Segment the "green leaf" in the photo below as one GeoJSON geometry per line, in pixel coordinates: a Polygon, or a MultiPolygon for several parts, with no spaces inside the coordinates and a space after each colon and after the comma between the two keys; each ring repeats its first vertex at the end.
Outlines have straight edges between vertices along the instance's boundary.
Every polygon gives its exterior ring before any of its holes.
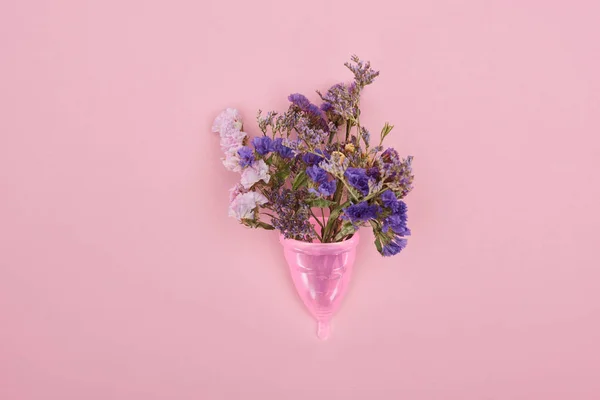
{"type": "Polygon", "coordinates": [[[290,171],[289,166],[287,167],[282,169],[272,176],[274,177],[274,178],[280,185],[284,183],[287,178],[290,174],[290,171]]]}
{"type": "Polygon", "coordinates": [[[311,206],[309,207],[325,208],[330,206],[330,205],[334,204],[334,202],[323,198],[316,198],[318,199],[311,200],[307,203],[311,206]]]}
{"type": "Polygon", "coordinates": [[[342,227],[339,233],[335,236],[334,241],[336,242],[341,240],[345,237],[349,235],[354,233],[356,230],[352,223],[350,222],[345,222],[342,226],[342,227]]]}
{"type": "Polygon", "coordinates": [[[292,189],[295,190],[299,189],[301,187],[306,185],[307,183],[308,177],[305,171],[301,171],[303,172],[298,173],[295,178],[292,184],[292,189]]]}
{"type": "Polygon", "coordinates": [[[380,253],[382,253],[382,246],[381,242],[379,238],[376,238],[375,243],[374,241],[377,251],[380,253]]]}
{"type": "Polygon", "coordinates": [[[262,221],[258,221],[256,225],[257,229],[259,227],[268,230],[274,230],[275,228],[273,226],[262,221]]]}
{"type": "Polygon", "coordinates": [[[387,122],[386,122],[383,127],[381,133],[381,142],[383,142],[384,138],[389,134],[394,127],[395,126],[391,125],[387,122]]]}

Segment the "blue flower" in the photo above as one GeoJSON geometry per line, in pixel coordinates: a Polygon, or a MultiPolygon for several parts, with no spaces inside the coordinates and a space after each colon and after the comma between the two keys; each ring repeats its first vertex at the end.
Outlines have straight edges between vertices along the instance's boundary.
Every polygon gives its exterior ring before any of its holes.
{"type": "Polygon", "coordinates": [[[336,182],[337,181],[334,180],[327,182],[321,184],[318,189],[318,192],[325,196],[329,196],[334,194],[336,190],[337,186],[336,182]]]}
{"type": "Polygon", "coordinates": [[[392,256],[397,254],[405,248],[407,244],[407,240],[396,236],[388,243],[383,245],[382,251],[382,255],[387,257],[392,256]]]}
{"type": "Polygon", "coordinates": [[[317,106],[311,103],[306,110],[307,113],[316,117],[322,118],[322,113],[321,109],[317,106]]]}
{"type": "Polygon", "coordinates": [[[251,165],[255,160],[254,153],[251,148],[247,147],[248,146],[243,146],[237,152],[240,158],[240,159],[239,163],[241,167],[247,167],[251,165]]]}
{"type": "Polygon", "coordinates": [[[314,165],[307,168],[306,172],[310,179],[316,183],[321,184],[327,182],[327,175],[326,171],[316,165],[314,165]]]}
{"type": "Polygon", "coordinates": [[[318,148],[315,152],[319,154],[311,153],[307,153],[302,156],[302,160],[307,164],[310,166],[320,163],[324,158],[322,151],[318,148]]]}
{"type": "Polygon", "coordinates": [[[394,206],[398,201],[395,195],[390,189],[387,190],[381,194],[381,199],[384,206],[390,208],[394,207],[394,206]]]}
{"type": "Polygon", "coordinates": [[[333,108],[333,106],[329,103],[325,102],[321,104],[320,109],[325,112],[331,111],[333,108]]]}
{"type": "Polygon", "coordinates": [[[392,210],[392,214],[385,218],[383,222],[382,231],[387,232],[391,229],[395,234],[402,236],[407,236],[411,234],[410,230],[407,226],[407,208],[406,204],[402,201],[397,201],[393,203],[392,210]]]}
{"type": "Polygon", "coordinates": [[[308,109],[311,104],[309,100],[303,95],[299,93],[295,93],[288,96],[288,100],[300,108],[300,109],[304,111],[308,110],[308,109]]]}
{"type": "Polygon", "coordinates": [[[272,147],[273,151],[277,152],[282,158],[292,158],[294,153],[292,148],[283,145],[283,138],[276,138],[273,142],[272,147]]]}
{"type": "Polygon", "coordinates": [[[362,127],[361,128],[361,135],[365,143],[368,145],[370,144],[370,137],[371,137],[370,133],[366,128],[362,127]]]}
{"type": "Polygon", "coordinates": [[[384,220],[383,225],[382,231],[386,233],[390,229],[395,233],[401,236],[409,236],[411,233],[410,229],[406,225],[406,221],[401,218],[400,216],[396,215],[391,215],[384,220]]]}
{"type": "Polygon", "coordinates": [[[352,223],[368,221],[368,220],[377,218],[377,215],[380,211],[380,207],[376,205],[370,205],[365,201],[352,205],[348,207],[344,210],[346,217],[350,219],[352,223]]]}
{"type": "Polygon", "coordinates": [[[252,143],[259,154],[264,156],[265,155],[272,151],[273,151],[273,143],[272,139],[267,136],[263,136],[261,137],[257,137],[253,138],[252,143]]]}
{"type": "Polygon", "coordinates": [[[366,171],[367,176],[376,180],[379,180],[380,178],[380,173],[378,168],[376,167],[370,167],[372,168],[368,168],[366,171]]]}
{"type": "Polygon", "coordinates": [[[350,167],[345,171],[345,176],[348,180],[349,184],[353,187],[359,190],[365,196],[369,194],[369,178],[366,173],[365,169],[359,168],[354,168],[350,167]]]}
{"type": "Polygon", "coordinates": [[[318,127],[324,131],[328,132],[328,125],[325,119],[324,114],[320,107],[313,104],[303,95],[298,93],[295,93],[288,96],[288,100],[298,107],[301,111],[305,112],[315,126],[318,127]]]}

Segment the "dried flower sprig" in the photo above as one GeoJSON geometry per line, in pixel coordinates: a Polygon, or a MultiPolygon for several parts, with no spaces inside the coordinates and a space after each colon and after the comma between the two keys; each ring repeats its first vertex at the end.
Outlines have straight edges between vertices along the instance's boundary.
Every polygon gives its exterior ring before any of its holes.
{"type": "Polygon", "coordinates": [[[352,82],[335,84],[323,93],[317,91],[322,103],[319,107],[299,92],[289,95],[290,107],[283,113],[258,111],[257,124],[263,135],[250,140],[242,128],[242,119],[236,109],[226,109],[216,118],[212,130],[220,134],[225,168],[241,174],[240,184],[231,189],[229,214],[248,227],[279,230],[285,237],[304,241],[337,242],[345,240],[352,236],[360,226],[371,226],[375,236],[375,246],[384,257],[399,253],[406,245],[410,230],[407,226],[407,207],[403,199],[413,188],[412,157],[401,158],[394,148],[383,148],[383,142],[393,129],[393,125],[384,123],[377,145],[371,147],[371,132],[360,123],[360,97],[363,90],[379,76],[379,72],[372,69],[370,64],[353,55],[345,65],[355,76],[352,82]]]}

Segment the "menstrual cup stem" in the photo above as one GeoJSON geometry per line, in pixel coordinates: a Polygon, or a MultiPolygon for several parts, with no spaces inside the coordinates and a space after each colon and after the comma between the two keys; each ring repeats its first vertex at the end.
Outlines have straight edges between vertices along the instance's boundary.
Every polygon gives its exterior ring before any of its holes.
{"type": "Polygon", "coordinates": [[[318,321],[317,332],[318,339],[325,340],[329,337],[330,331],[330,325],[329,321],[318,321]]]}

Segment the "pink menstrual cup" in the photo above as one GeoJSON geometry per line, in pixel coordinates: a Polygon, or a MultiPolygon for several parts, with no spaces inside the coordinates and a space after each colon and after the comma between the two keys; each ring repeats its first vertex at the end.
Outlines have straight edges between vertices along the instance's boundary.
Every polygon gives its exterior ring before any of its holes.
{"type": "Polygon", "coordinates": [[[330,322],[332,317],[338,309],[348,287],[356,254],[356,250],[359,240],[359,235],[357,231],[350,239],[336,243],[310,243],[284,238],[281,234],[280,239],[295,287],[304,304],[317,321],[317,336],[324,340],[328,338],[330,330],[330,322]]]}

